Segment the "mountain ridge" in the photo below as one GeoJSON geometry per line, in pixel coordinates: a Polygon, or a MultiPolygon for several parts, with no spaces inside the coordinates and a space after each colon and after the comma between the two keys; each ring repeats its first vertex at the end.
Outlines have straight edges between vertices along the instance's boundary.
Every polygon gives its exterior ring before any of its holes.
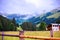
{"type": "MultiPolygon", "coordinates": [[[[15,18],[16,21],[16,23],[22,24],[23,22],[31,22],[35,24],[39,24],[41,21],[45,21],[46,23],[48,24],[48,23],[52,23],[55,22],[59,18],[60,15],[59,14],[60,14],[60,7],[52,10],[49,12],[46,13],[37,17],[34,16],[27,19],[23,19],[29,16],[28,15],[18,15],[18,14],[12,14],[7,16],[8,19],[12,19],[15,18]],[[54,18],[57,15],[58,17],[54,18]],[[52,16],[55,15],[54,17],[52,16]],[[48,20],[48,23],[47,23],[48,20]],[[58,15],[59,15],[59,16],[58,15]],[[50,17],[50,18],[49,18],[50,17]]],[[[30,15],[31,16],[31,15],[30,15]]]]}

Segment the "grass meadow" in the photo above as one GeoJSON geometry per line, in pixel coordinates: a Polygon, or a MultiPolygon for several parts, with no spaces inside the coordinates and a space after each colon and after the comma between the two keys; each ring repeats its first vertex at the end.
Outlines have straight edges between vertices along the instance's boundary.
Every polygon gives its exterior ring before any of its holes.
{"type": "MultiPolygon", "coordinates": [[[[50,31],[24,31],[24,35],[33,36],[41,36],[46,37],[50,37],[50,31]]],[[[4,40],[19,40],[19,37],[14,37],[4,36],[4,40]]],[[[4,32],[4,34],[15,34],[13,35],[19,34],[19,31],[6,31],[8,32],[4,32]]],[[[54,36],[53,34],[54,37],[59,37],[60,39],[60,31],[56,31],[58,32],[53,32],[54,36]]],[[[24,38],[26,40],[39,40],[41,39],[36,39],[24,38]]],[[[0,36],[0,40],[2,40],[2,36],[0,36]]],[[[2,33],[1,31],[0,34],[2,33]]]]}

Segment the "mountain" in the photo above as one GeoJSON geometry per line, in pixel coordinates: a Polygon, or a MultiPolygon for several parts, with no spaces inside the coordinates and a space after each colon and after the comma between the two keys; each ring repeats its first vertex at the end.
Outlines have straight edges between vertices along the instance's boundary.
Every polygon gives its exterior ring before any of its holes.
{"type": "Polygon", "coordinates": [[[55,9],[50,12],[48,12],[41,17],[41,16],[34,18],[36,17],[29,18],[31,19],[27,20],[33,23],[38,24],[42,21],[46,22],[48,24],[57,22],[55,21],[60,18],[60,9],[55,9]]]}
{"type": "Polygon", "coordinates": [[[21,15],[15,14],[11,14],[6,16],[8,17],[7,18],[12,20],[14,17],[16,21],[16,23],[22,24],[25,20],[23,19],[28,16],[26,15],[21,15]]]}
{"type": "Polygon", "coordinates": [[[45,14],[41,17],[42,16],[37,17],[33,17],[27,20],[29,21],[36,24],[40,23],[41,21],[48,20],[45,18],[51,15],[53,15],[53,13],[49,12],[48,12],[45,14]]]}
{"type": "Polygon", "coordinates": [[[0,31],[15,31],[17,26],[18,26],[15,21],[15,19],[11,20],[1,15],[0,16],[0,31]]]}
{"type": "MultiPolygon", "coordinates": [[[[55,9],[54,9],[49,12],[46,13],[37,17],[34,16],[27,19],[23,19],[26,18],[29,16],[29,15],[24,15],[12,14],[7,16],[7,18],[11,19],[15,18],[16,22],[17,23],[22,24],[24,22],[32,22],[34,24],[38,24],[42,21],[46,22],[47,24],[54,23],[55,23],[55,22],[59,17],[60,19],[60,7],[55,9]]],[[[30,16],[31,16],[32,15],[30,15],[30,16]]]]}
{"type": "Polygon", "coordinates": [[[14,14],[9,14],[11,15],[7,15],[7,18],[11,19],[14,18],[23,18],[27,16],[28,15],[24,15],[14,14]]]}
{"type": "Polygon", "coordinates": [[[55,13],[60,12],[60,7],[57,8],[50,11],[53,13],[55,13]]]}

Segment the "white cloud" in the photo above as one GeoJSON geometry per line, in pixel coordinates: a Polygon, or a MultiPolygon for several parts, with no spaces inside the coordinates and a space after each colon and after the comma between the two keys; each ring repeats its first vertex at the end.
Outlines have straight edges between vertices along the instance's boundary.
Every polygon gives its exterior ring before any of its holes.
{"type": "Polygon", "coordinates": [[[36,6],[37,7],[39,7],[39,3],[40,5],[39,0],[24,0],[28,3],[30,3],[36,6]]]}
{"type": "Polygon", "coordinates": [[[53,0],[4,0],[6,1],[2,0],[1,5],[0,3],[1,8],[0,6],[0,11],[7,12],[5,13],[12,14],[16,14],[29,15],[36,16],[36,14],[39,15],[41,15],[41,13],[44,14],[44,12],[47,12],[59,6],[54,5],[57,3],[53,0]],[[35,14],[35,12],[36,12],[36,13],[35,14]]]}
{"type": "Polygon", "coordinates": [[[46,0],[48,1],[44,0],[26,0],[27,3],[31,3],[32,4],[36,6],[34,7],[41,8],[46,8],[50,6],[54,6],[52,4],[55,2],[51,0],[46,0]]]}

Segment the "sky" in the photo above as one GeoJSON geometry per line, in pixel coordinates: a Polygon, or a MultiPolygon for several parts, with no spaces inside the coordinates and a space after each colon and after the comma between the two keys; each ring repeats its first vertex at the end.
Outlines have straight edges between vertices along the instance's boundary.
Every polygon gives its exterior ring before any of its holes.
{"type": "Polygon", "coordinates": [[[36,16],[43,14],[46,12],[48,12],[56,8],[60,7],[60,0],[0,0],[0,12],[3,14],[16,14],[23,15],[36,16]]]}

